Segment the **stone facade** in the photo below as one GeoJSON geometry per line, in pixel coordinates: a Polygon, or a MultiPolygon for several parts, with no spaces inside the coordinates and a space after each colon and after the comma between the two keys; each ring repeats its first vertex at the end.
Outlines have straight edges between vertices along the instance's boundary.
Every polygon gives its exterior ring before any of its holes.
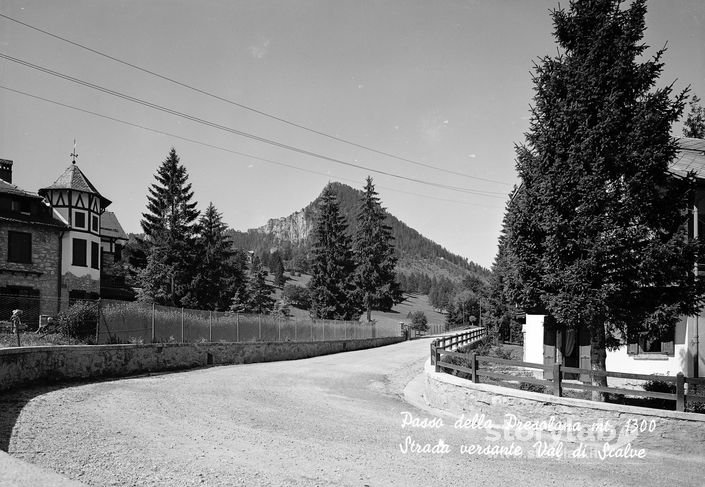
{"type": "MultiPolygon", "coordinates": [[[[40,298],[39,313],[44,314],[56,314],[58,310],[60,259],[60,244],[61,230],[51,227],[28,223],[17,223],[1,222],[0,227],[0,288],[11,286],[26,287],[38,290],[40,298]],[[8,262],[8,231],[14,231],[30,233],[32,241],[32,262],[28,264],[8,262]]],[[[0,320],[8,319],[10,316],[0,316],[0,320]]],[[[7,311],[0,309],[0,314],[7,311]]]]}

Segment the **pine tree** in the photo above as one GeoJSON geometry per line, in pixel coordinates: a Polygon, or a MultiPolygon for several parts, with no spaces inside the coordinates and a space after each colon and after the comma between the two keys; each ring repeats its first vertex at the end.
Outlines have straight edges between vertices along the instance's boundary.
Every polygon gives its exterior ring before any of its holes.
{"type": "Polygon", "coordinates": [[[372,178],[368,176],[357,215],[357,228],[353,245],[353,250],[356,266],[355,282],[362,296],[363,302],[367,315],[367,322],[371,321],[371,312],[372,308],[388,311],[396,304],[402,301],[403,297],[395,278],[396,259],[391,227],[385,223],[386,216],[372,182],[372,178]]]}
{"type": "Polygon", "coordinates": [[[286,281],[284,274],[284,267],[283,262],[281,256],[279,252],[275,252],[270,256],[269,263],[270,270],[273,276],[274,281],[274,285],[279,287],[283,287],[286,281]]]}
{"type": "Polygon", "coordinates": [[[197,226],[197,236],[195,240],[195,247],[198,264],[190,292],[198,309],[223,310],[228,308],[236,290],[241,285],[243,277],[242,272],[234,258],[236,253],[232,246],[232,242],[225,233],[227,227],[222,220],[222,216],[211,202],[201,217],[197,226]]]}
{"type": "Polygon", "coordinates": [[[266,283],[266,272],[257,256],[253,260],[247,287],[247,296],[248,294],[247,308],[248,312],[260,314],[267,314],[271,312],[274,305],[274,300],[271,295],[272,291],[272,287],[266,283]]]}
{"type": "Polygon", "coordinates": [[[355,267],[352,254],[350,238],[346,233],[347,225],[339,212],[339,206],[329,185],[322,192],[319,211],[312,237],[313,242],[311,268],[312,277],[309,283],[311,294],[311,316],[315,319],[332,319],[349,320],[358,318],[361,308],[361,301],[354,282],[355,267]]]}
{"type": "Polygon", "coordinates": [[[701,100],[697,96],[693,95],[690,102],[690,110],[684,122],[683,133],[684,138],[685,137],[705,139],[705,108],[699,104],[701,100]]]}
{"type": "Polygon", "coordinates": [[[231,301],[229,311],[236,313],[244,313],[248,312],[248,307],[249,297],[247,293],[247,286],[242,286],[237,288],[233,297],[231,301]]]}
{"type": "Polygon", "coordinates": [[[147,264],[140,277],[144,295],[158,304],[182,305],[182,299],[186,297],[193,277],[195,257],[194,252],[194,225],[200,213],[195,209],[197,203],[192,201],[193,195],[185,167],[181,164],[173,147],[167,158],[158,169],[155,177],[156,181],[149,189],[147,213],[143,213],[141,224],[146,236],[146,242],[148,247],[147,264]]]}
{"type": "MultiPolygon", "coordinates": [[[[635,0],[627,7],[619,0],[578,0],[570,3],[569,10],[559,9],[553,12],[554,32],[560,51],[556,57],[544,57],[534,69],[535,99],[525,145],[517,147],[517,168],[522,182],[520,200],[509,220],[507,243],[521,289],[516,292],[526,312],[548,314],[546,323],[589,331],[592,369],[605,370],[606,348],[621,345],[641,332],[673,327],[680,314],[694,314],[702,302],[703,283],[691,274],[700,245],[686,237],[688,190],[692,181],[668,176],[668,165],[678,149],[670,134],[671,125],[683,112],[685,93],[671,98],[673,88],[652,89],[663,69],[663,49],[647,60],[639,61],[646,48],[642,42],[646,11],[645,0],[635,0]]],[[[605,377],[595,376],[594,384],[606,385],[605,377]]]]}

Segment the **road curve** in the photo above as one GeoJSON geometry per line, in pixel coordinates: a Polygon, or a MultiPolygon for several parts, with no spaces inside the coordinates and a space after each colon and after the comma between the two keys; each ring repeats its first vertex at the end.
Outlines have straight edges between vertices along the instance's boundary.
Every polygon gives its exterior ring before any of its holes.
{"type": "Polygon", "coordinates": [[[420,373],[428,352],[428,338],[380,348],[294,361],[226,366],[43,390],[26,400],[16,399],[22,405],[7,446],[10,454],[90,485],[149,486],[280,486],[391,486],[470,485],[585,486],[702,485],[705,462],[668,453],[668,444],[644,460],[612,459],[597,461],[524,458],[501,458],[459,454],[458,445],[482,443],[485,434],[479,430],[454,430],[448,417],[443,428],[401,428],[404,411],[418,419],[439,417],[405,403],[402,392],[407,383],[420,373]],[[408,446],[407,436],[420,445],[436,445],[440,438],[454,449],[445,454],[403,452],[401,446],[408,446]]]}

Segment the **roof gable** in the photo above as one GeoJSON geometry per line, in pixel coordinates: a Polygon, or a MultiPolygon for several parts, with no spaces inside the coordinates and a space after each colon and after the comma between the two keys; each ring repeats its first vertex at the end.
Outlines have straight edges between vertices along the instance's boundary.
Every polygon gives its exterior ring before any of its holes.
{"type": "Polygon", "coordinates": [[[97,195],[101,199],[101,203],[103,208],[107,207],[111,202],[110,200],[101,195],[95,187],[75,163],[69,166],[64,172],[51,186],[40,189],[39,193],[42,194],[50,190],[63,189],[67,189],[89,193],[97,195]]]}

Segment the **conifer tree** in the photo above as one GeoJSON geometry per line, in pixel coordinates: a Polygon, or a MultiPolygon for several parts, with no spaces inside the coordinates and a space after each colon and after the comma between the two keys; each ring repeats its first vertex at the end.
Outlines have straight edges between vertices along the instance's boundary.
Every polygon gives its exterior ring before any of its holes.
{"type": "Polygon", "coordinates": [[[311,294],[311,316],[315,319],[335,319],[346,320],[357,319],[361,310],[361,301],[354,282],[355,265],[353,259],[350,238],[346,233],[347,225],[339,211],[339,205],[329,185],[322,192],[319,212],[312,236],[313,242],[311,268],[312,277],[309,283],[311,294]]]}
{"type": "MultiPolygon", "coordinates": [[[[552,13],[559,55],[542,59],[534,68],[535,99],[526,144],[517,147],[517,169],[522,181],[521,204],[515,206],[506,237],[520,287],[516,294],[526,312],[545,314],[560,327],[586,330],[590,337],[592,369],[605,370],[606,349],[634,339],[642,331],[653,333],[673,328],[679,314],[694,314],[702,303],[703,283],[691,273],[701,245],[685,236],[690,178],[668,177],[668,167],[678,148],[670,133],[671,125],[683,112],[685,93],[672,96],[672,87],[653,89],[663,69],[663,49],[650,58],[641,58],[647,48],[642,42],[646,10],[645,0],[635,0],[626,7],[620,0],[576,0],[567,10],[560,8],[552,13]]],[[[604,376],[595,376],[593,384],[606,385],[604,376]]],[[[598,392],[594,399],[604,399],[598,392]]]]}
{"type": "Polygon", "coordinates": [[[281,256],[279,252],[275,252],[270,256],[269,263],[270,270],[273,276],[274,281],[274,285],[280,287],[284,286],[286,279],[284,275],[284,267],[283,262],[281,256]]]}
{"type": "Polygon", "coordinates": [[[397,261],[391,227],[385,223],[386,216],[372,182],[372,178],[368,176],[357,215],[357,227],[353,244],[353,250],[356,266],[355,283],[362,297],[367,316],[367,321],[371,321],[371,312],[372,308],[387,311],[403,300],[399,285],[396,281],[395,269],[397,261]]]}
{"type": "Polygon", "coordinates": [[[140,278],[145,297],[159,304],[166,304],[174,306],[182,305],[182,299],[186,297],[193,277],[194,249],[194,225],[200,213],[195,209],[197,202],[192,202],[193,194],[186,169],[180,161],[173,147],[167,158],[158,169],[155,176],[156,182],[151,185],[147,199],[147,212],[143,214],[141,224],[146,236],[146,242],[148,247],[147,264],[140,278]]]}
{"type": "Polygon", "coordinates": [[[684,122],[683,133],[684,137],[705,139],[705,107],[700,105],[700,100],[697,96],[693,95],[689,104],[690,110],[684,122]]]}
{"type": "Polygon", "coordinates": [[[259,258],[255,257],[253,260],[247,287],[247,293],[248,297],[247,306],[247,311],[259,314],[267,314],[271,312],[274,305],[274,300],[271,295],[272,291],[271,287],[266,282],[266,272],[263,268],[259,258]]]}
{"type": "Polygon", "coordinates": [[[226,234],[227,227],[222,220],[222,216],[211,202],[201,217],[197,226],[197,235],[194,242],[197,259],[196,273],[192,282],[190,293],[196,307],[200,309],[219,310],[227,309],[231,302],[237,288],[241,285],[243,276],[234,257],[236,253],[229,238],[226,234]]]}

